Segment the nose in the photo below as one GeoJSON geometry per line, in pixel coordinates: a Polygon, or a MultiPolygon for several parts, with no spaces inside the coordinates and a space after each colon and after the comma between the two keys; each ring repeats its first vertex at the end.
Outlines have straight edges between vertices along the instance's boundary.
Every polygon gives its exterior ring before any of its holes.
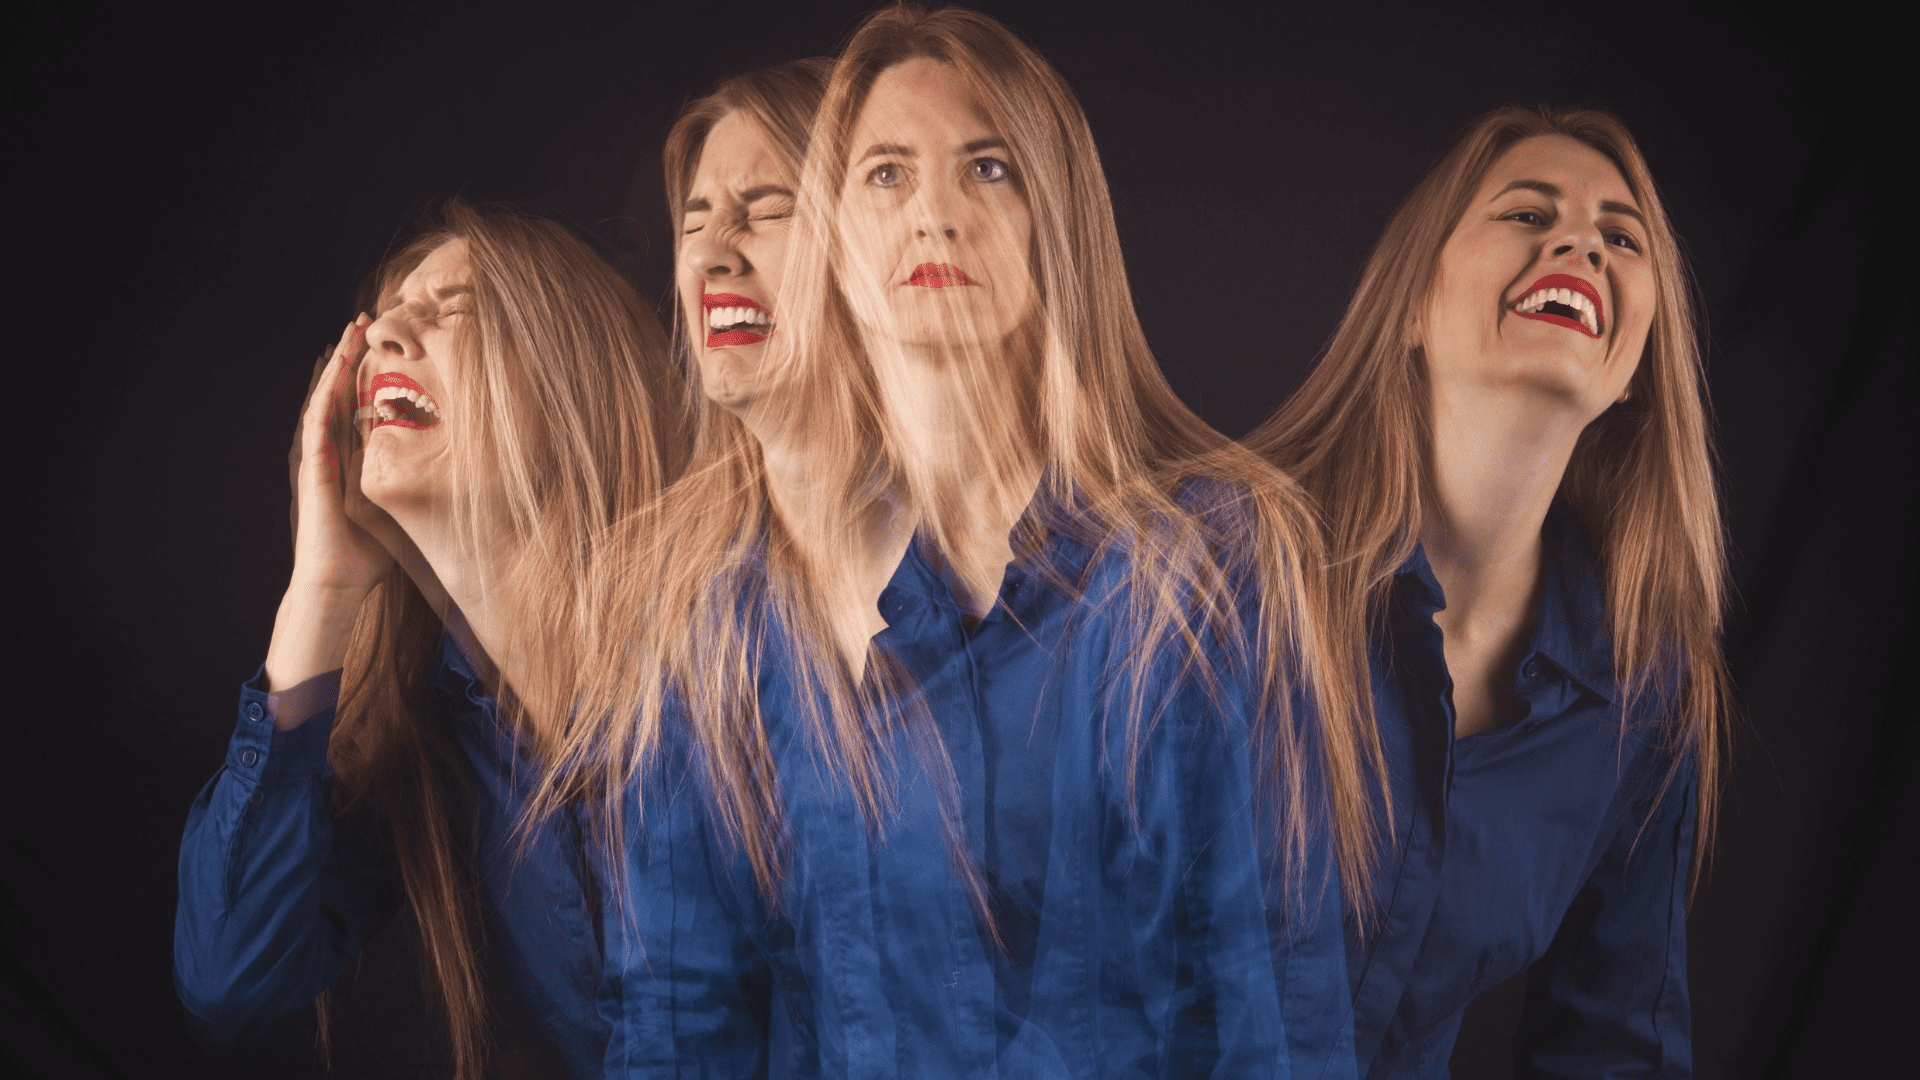
{"type": "Polygon", "coordinates": [[[1576,222],[1569,221],[1565,230],[1551,247],[1552,256],[1557,259],[1571,258],[1576,261],[1584,261],[1596,272],[1604,270],[1607,254],[1605,240],[1596,223],[1590,220],[1576,222]]]}
{"type": "Polygon", "coordinates": [[[916,239],[938,238],[949,242],[957,239],[957,216],[954,201],[957,197],[939,184],[927,184],[916,193],[914,210],[916,217],[915,229],[916,239]]]}
{"type": "Polygon", "coordinates": [[[369,351],[396,359],[417,359],[421,354],[419,346],[407,322],[402,316],[402,307],[394,307],[380,316],[366,329],[366,339],[369,351]]]}
{"type": "Polygon", "coordinates": [[[728,238],[720,225],[716,223],[703,228],[686,241],[681,255],[688,270],[705,280],[717,280],[741,277],[751,273],[752,267],[746,258],[728,238]]]}

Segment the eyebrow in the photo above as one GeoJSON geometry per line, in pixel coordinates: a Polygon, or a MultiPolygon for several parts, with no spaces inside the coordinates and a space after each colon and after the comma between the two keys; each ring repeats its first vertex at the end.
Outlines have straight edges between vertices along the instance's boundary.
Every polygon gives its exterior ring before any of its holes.
{"type": "MultiPolygon", "coordinates": [[[[1549,182],[1525,179],[1518,179],[1511,182],[1496,195],[1496,199],[1512,190],[1530,190],[1539,192],[1551,198],[1558,199],[1564,194],[1559,187],[1549,182]]],[[[1641,212],[1631,204],[1608,200],[1600,204],[1601,211],[1630,217],[1639,222],[1644,226],[1647,222],[1641,212]]]]}
{"type": "MultiPolygon", "coordinates": [[[[470,294],[472,290],[470,286],[463,284],[454,284],[434,291],[433,298],[442,302],[456,296],[470,294]]],[[[377,305],[377,313],[383,314],[402,303],[404,298],[397,292],[381,298],[377,305]]]]}
{"type": "MultiPolygon", "coordinates": [[[[757,186],[741,193],[739,198],[742,203],[749,204],[764,198],[775,196],[794,198],[794,191],[783,186],[770,184],[757,186]]],[[[705,198],[691,198],[683,205],[683,215],[712,210],[712,204],[705,198]]]]}

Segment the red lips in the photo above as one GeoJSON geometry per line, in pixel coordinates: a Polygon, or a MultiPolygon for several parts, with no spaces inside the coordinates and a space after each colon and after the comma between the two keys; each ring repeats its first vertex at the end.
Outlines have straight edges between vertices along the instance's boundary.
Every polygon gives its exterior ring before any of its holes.
{"type": "MultiPolygon", "coordinates": [[[[375,392],[386,387],[394,387],[415,392],[419,394],[437,407],[437,403],[421,384],[407,376],[396,372],[381,372],[374,376],[368,389],[357,395],[356,405],[362,407],[373,406],[375,392]]],[[[376,416],[374,428],[393,426],[416,430],[425,430],[434,425],[422,424],[410,418],[398,416],[393,419],[380,419],[376,416]]]]}
{"type": "Polygon", "coordinates": [[[1565,274],[1552,274],[1539,279],[1520,296],[1521,300],[1542,289],[1567,289],[1583,296],[1593,304],[1597,329],[1589,329],[1581,320],[1540,312],[1514,312],[1519,316],[1569,327],[1596,338],[1602,335],[1597,331],[1604,330],[1606,325],[1603,302],[1595,286],[1581,278],[1565,274]]]}
{"type": "MultiPolygon", "coordinates": [[[[722,332],[714,332],[710,329],[706,344],[707,348],[749,345],[765,341],[767,335],[739,329],[722,332]]],[[[730,293],[702,293],[702,310],[709,311],[720,308],[737,307],[768,311],[762,304],[750,298],[730,293]]]]}
{"type": "Polygon", "coordinates": [[[908,285],[938,288],[953,286],[972,286],[977,284],[960,268],[944,263],[939,264],[927,263],[914,268],[907,283],[908,285]]]}

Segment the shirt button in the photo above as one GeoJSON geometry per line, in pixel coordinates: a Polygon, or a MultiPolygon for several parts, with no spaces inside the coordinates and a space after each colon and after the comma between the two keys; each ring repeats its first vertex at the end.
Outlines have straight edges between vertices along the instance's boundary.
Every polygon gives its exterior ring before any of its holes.
{"type": "Polygon", "coordinates": [[[243,766],[250,767],[254,766],[259,760],[259,754],[254,748],[246,748],[239,757],[243,766]]]}
{"type": "Polygon", "coordinates": [[[264,715],[264,710],[258,702],[248,703],[245,712],[247,719],[254,722],[260,721],[264,715]]]}
{"type": "Polygon", "coordinates": [[[1522,665],[1522,674],[1528,678],[1532,678],[1538,675],[1539,671],[1539,663],[1537,659],[1530,658],[1522,665]]]}

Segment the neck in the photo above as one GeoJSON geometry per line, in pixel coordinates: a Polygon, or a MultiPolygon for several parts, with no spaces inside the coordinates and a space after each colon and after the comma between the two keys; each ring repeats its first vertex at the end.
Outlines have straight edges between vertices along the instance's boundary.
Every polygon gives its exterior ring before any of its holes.
{"type": "Polygon", "coordinates": [[[856,680],[862,677],[869,640],[888,625],[878,612],[878,601],[911,540],[911,525],[902,522],[887,494],[850,491],[846,475],[821,460],[833,454],[798,417],[768,417],[755,410],[741,418],[759,443],[770,510],[795,546],[825,604],[840,650],[856,680]]]}
{"type": "Polygon", "coordinates": [[[394,555],[430,604],[490,692],[498,695],[502,684],[528,687],[535,661],[522,631],[528,622],[520,617],[527,597],[514,585],[513,563],[520,551],[504,521],[488,523],[482,543],[471,543],[451,524],[456,518],[446,506],[402,508],[392,514],[409,543],[394,555]]]}
{"type": "Polygon", "coordinates": [[[874,360],[888,425],[915,491],[916,517],[930,524],[941,541],[940,572],[963,607],[978,619],[990,611],[1012,553],[1008,535],[1031,502],[1043,467],[1033,439],[1026,389],[1031,380],[993,378],[993,371],[1038,371],[1039,358],[1009,356],[1004,345],[985,361],[935,348],[887,342],[874,360]]]}
{"type": "Polygon", "coordinates": [[[1435,496],[1422,521],[1420,535],[1428,559],[1446,595],[1449,621],[1470,622],[1483,611],[1527,612],[1543,572],[1543,525],[1582,429],[1579,419],[1523,390],[1437,385],[1434,390],[1432,464],[1435,496]]]}

